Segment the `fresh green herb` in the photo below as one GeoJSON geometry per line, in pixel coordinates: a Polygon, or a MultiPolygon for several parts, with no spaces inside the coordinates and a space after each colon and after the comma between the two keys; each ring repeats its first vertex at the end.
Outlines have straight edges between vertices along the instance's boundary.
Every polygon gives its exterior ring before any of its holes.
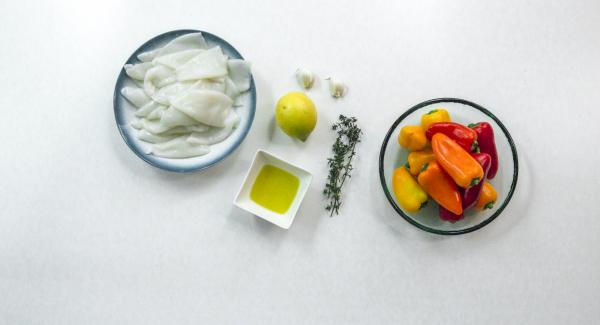
{"type": "Polygon", "coordinates": [[[332,130],[337,131],[337,138],[332,147],[333,157],[328,159],[329,175],[323,192],[328,202],[326,210],[331,212],[330,216],[333,216],[334,213],[339,214],[339,209],[342,203],[341,198],[341,190],[347,178],[351,177],[350,172],[353,170],[352,161],[356,153],[356,145],[361,141],[362,131],[358,126],[356,117],[348,117],[340,115],[337,123],[332,126],[332,130]]]}

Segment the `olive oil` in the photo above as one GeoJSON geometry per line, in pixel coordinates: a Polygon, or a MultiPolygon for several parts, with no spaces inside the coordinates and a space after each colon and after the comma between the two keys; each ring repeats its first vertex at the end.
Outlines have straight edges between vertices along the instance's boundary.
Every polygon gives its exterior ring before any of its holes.
{"type": "Polygon", "coordinates": [[[250,197],[253,201],[267,209],[282,214],[288,210],[294,200],[299,187],[299,181],[298,177],[282,169],[266,163],[261,169],[253,185],[250,193],[250,197]]]}

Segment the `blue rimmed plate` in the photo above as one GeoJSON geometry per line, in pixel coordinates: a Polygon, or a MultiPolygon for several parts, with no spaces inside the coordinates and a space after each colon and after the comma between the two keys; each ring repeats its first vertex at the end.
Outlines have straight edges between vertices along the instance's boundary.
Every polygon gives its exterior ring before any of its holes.
{"type": "MultiPolygon", "coordinates": [[[[128,86],[136,86],[135,82],[127,76],[122,67],[116,82],[113,98],[114,113],[118,129],[125,142],[134,153],[143,160],[151,165],[161,169],[177,172],[188,172],[204,170],[223,160],[239,146],[248,133],[252,125],[256,109],[256,88],[252,77],[249,91],[241,94],[237,101],[242,105],[235,109],[240,117],[240,123],[234,131],[225,141],[211,146],[211,152],[203,156],[181,159],[173,159],[158,157],[147,153],[151,144],[136,139],[136,131],[130,124],[136,119],[134,115],[135,109],[120,93],[121,88],[128,86]]],[[[138,63],[137,55],[163,46],[174,38],[190,33],[201,32],[209,47],[220,46],[225,54],[233,59],[243,59],[242,55],[229,43],[215,35],[200,30],[175,30],[157,36],[144,43],[129,57],[125,64],[131,64],[138,63]]]]}

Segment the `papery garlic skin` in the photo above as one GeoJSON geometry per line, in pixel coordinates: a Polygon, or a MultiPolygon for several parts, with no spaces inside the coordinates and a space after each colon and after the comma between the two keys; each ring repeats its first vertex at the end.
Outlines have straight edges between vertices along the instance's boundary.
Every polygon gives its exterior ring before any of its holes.
{"type": "Polygon", "coordinates": [[[313,85],[315,80],[314,74],[308,70],[307,70],[303,68],[300,68],[296,70],[296,78],[298,82],[304,89],[308,89],[312,88],[313,85]]]}
{"type": "Polygon", "coordinates": [[[335,98],[339,98],[343,97],[346,93],[347,91],[347,87],[344,83],[339,80],[335,78],[330,77],[329,79],[328,77],[329,83],[329,87],[331,96],[335,98]]]}

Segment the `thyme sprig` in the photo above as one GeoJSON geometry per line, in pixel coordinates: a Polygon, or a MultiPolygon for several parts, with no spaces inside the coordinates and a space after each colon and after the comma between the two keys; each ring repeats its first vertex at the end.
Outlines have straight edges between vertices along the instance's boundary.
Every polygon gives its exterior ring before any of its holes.
{"type": "Polygon", "coordinates": [[[356,145],[361,141],[362,131],[358,126],[356,117],[348,117],[340,115],[337,123],[332,126],[332,130],[337,131],[337,138],[332,147],[333,157],[328,159],[329,172],[326,185],[323,192],[328,202],[326,210],[331,211],[330,217],[334,214],[339,214],[339,209],[342,203],[341,198],[341,191],[346,179],[351,177],[350,172],[353,170],[352,161],[356,154],[356,145]]]}

